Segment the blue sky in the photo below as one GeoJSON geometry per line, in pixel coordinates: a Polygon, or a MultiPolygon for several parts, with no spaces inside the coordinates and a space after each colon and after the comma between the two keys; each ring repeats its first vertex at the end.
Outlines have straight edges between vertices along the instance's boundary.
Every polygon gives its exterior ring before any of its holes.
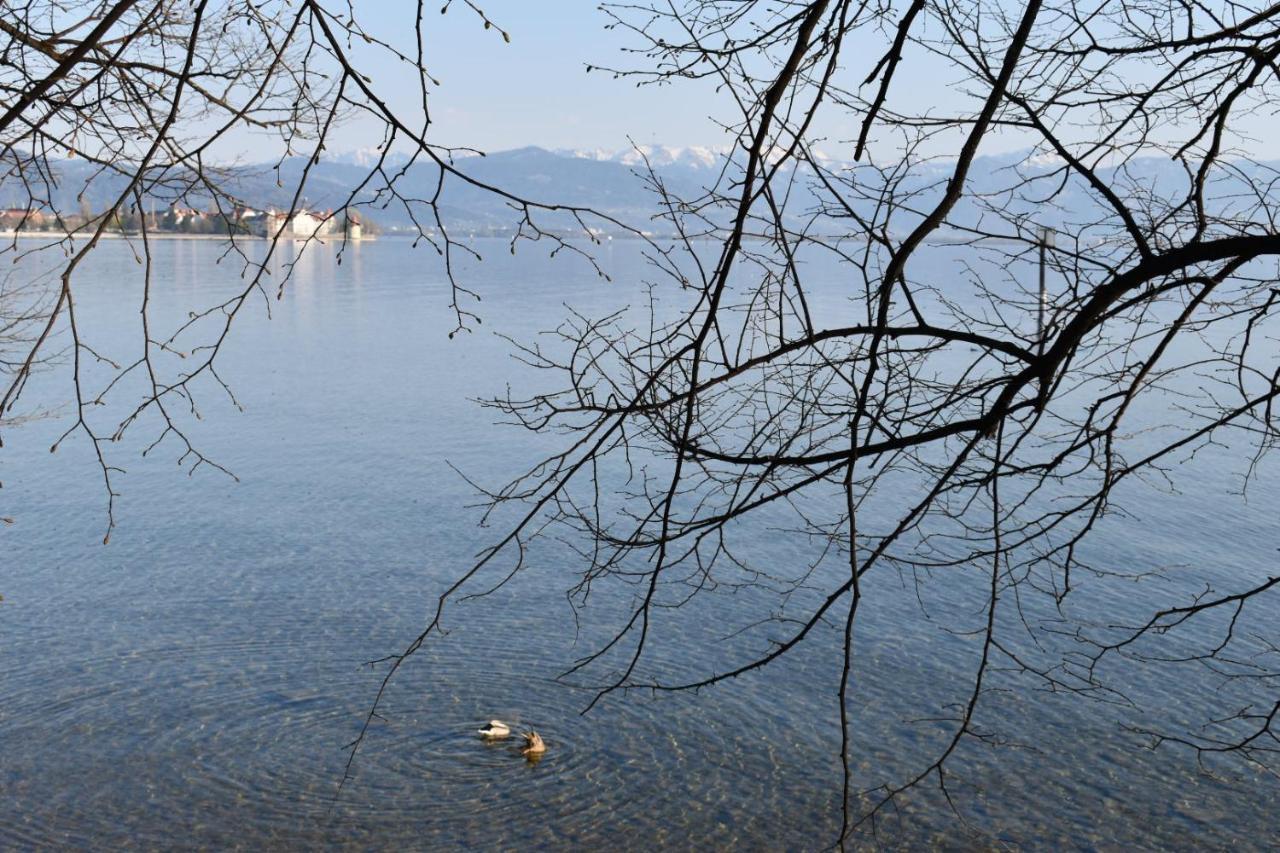
{"type": "MultiPolygon", "coordinates": [[[[424,19],[427,70],[442,83],[431,92],[434,142],[492,151],[530,145],[552,148],[623,149],[631,137],[637,144],[724,145],[729,141],[711,117],[736,121],[731,102],[716,94],[710,81],[681,81],[672,85],[640,87],[602,72],[586,73],[587,64],[645,68],[646,57],[624,55],[623,48],[637,45],[634,35],[604,29],[610,19],[598,9],[598,0],[475,0],[492,20],[512,35],[508,44],[460,0],[454,0],[447,16],[438,11],[444,0],[430,0],[424,19]]],[[[898,68],[889,103],[899,109],[937,115],[970,113],[977,107],[953,83],[958,72],[944,61],[918,50],[898,68]]],[[[417,0],[378,0],[357,6],[357,15],[369,31],[412,51],[417,0]]],[[[367,67],[379,94],[410,113],[417,102],[416,79],[410,66],[373,56],[367,67]]],[[[820,150],[839,159],[850,155],[859,117],[828,109],[816,127],[820,150]]],[[[1232,127],[1256,135],[1246,146],[1265,158],[1277,157],[1274,113],[1241,110],[1232,127]]],[[[845,81],[862,79],[885,49],[884,37],[869,33],[855,37],[875,40],[866,44],[845,44],[845,81]]],[[[380,138],[369,126],[353,122],[337,131],[332,148],[346,150],[374,146],[380,138]]],[[[1031,140],[1013,133],[986,140],[984,153],[1025,148],[1031,140]]],[[[929,148],[942,154],[952,143],[940,140],[929,148]]]]}
{"type": "MultiPolygon", "coordinates": [[[[600,72],[586,73],[586,64],[626,63],[619,50],[629,42],[619,34],[603,29],[607,19],[590,0],[482,0],[478,3],[494,21],[512,35],[509,45],[493,30],[485,31],[479,17],[457,0],[446,16],[437,13],[444,0],[434,0],[426,17],[427,69],[443,84],[432,94],[436,141],[497,150],[531,144],[551,148],[626,148],[628,133],[639,143],[718,144],[724,140],[707,115],[718,107],[710,86],[695,84],[642,88],[600,72]]],[[[403,33],[413,19],[413,2],[389,0],[360,7],[357,15],[378,35],[403,33]]],[[[409,105],[416,99],[410,68],[379,61],[373,74],[378,90],[409,105]]],[[[356,148],[369,143],[356,125],[341,130],[339,147],[356,148]]]]}
{"type": "MultiPolygon", "coordinates": [[[[717,146],[730,142],[714,119],[737,121],[732,101],[715,92],[714,81],[680,80],[672,84],[637,86],[634,79],[616,79],[609,72],[586,72],[587,65],[648,69],[649,59],[623,52],[641,45],[635,34],[605,28],[611,19],[599,9],[598,0],[475,0],[490,18],[512,36],[508,44],[460,0],[454,0],[447,16],[437,12],[444,0],[432,0],[424,19],[427,70],[442,83],[432,91],[433,141],[497,151],[531,144],[547,148],[623,149],[630,143],[717,146]]],[[[917,109],[963,110],[964,98],[945,83],[955,72],[935,57],[918,54],[902,64],[895,80],[893,100],[917,109]]],[[[411,51],[416,0],[380,0],[356,9],[366,29],[411,51]]],[[[418,99],[412,68],[376,56],[370,65],[376,89],[391,102],[412,111],[418,99]]],[[[816,129],[834,156],[842,147],[838,142],[857,136],[857,118],[829,108],[816,129]]],[[[885,48],[882,35],[858,35],[875,41],[862,50],[855,44],[846,45],[847,74],[862,79],[885,48]],[[857,67],[864,56],[868,67],[857,67]]],[[[357,124],[340,129],[335,147],[347,150],[377,144],[357,124]]]]}

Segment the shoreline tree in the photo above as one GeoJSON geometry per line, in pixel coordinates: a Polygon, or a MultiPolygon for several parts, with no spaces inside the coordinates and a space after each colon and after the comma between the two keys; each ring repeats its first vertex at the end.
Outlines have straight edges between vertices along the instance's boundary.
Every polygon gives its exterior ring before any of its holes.
{"type": "MultiPolygon", "coordinates": [[[[638,67],[607,70],[645,85],[709,78],[719,86],[735,148],[701,197],[676,198],[653,169],[648,176],[673,242],[648,247],[655,272],[682,301],[678,316],[633,324],[627,315],[567,319],[554,344],[521,345],[522,357],[559,378],[561,391],[489,401],[499,417],[564,439],[563,448],[488,494],[495,510],[517,518],[445,592],[424,631],[388,663],[364,731],[397,670],[442,627],[448,604],[518,577],[535,540],[554,534],[579,544],[582,561],[564,586],[576,608],[592,593],[631,603],[603,642],[564,674],[610,693],[698,691],[771,665],[835,624],[844,643],[830,684],[845,770],[841,843],[869,832],[904,792],[929,783],[951,802],[949,766],[957,752],[995,737],[979,723],[997,672],[1014,671],[1038,687],[1091,699],[1129,701],[1106,671],[1111,660],[1209,669],[1229,681],[1248,681],[1259,698],[1209,719],[1194,733],[1150,732],[1158,743],[1187,747],[1203,762],[1223,754],[1277,775],[1280,642],[1271,623],[1280,577],[1196,578],[1132,624],[1109,622],[1074,607],[1123,569],[1084,561],[1082,545],[1133,480],[1177,481],[1177,465],[1226,439],[1253,477],[1278,439],[1276,169],[1257,158],[1249,124],[1280,86],[1280,9],[1262,4],[1173,4],[1144,0],[868,3],[688,0],[670,4],[608,4],[604,14],[633,36],[638,67]],[[971,679],[944,718],[949,733],[933,758],[906,775],[855,787],[852,696],[868,574],[889,571],[923,584],[958,578],[981,601],[971,679]],[[671,681],[644,666],[667,623],[694,597],[744,583],[777,593],[773,616],[734,627],[735,666],[671,681]],[[777,512],[790,516],[796,536],[824,545],[815,564],[757,567],[736,548],[746,526],[777,512]],[[854,320],[830,325],[806,273],[817,255],[840,261],[854,320]],[[1035,156],[989,175],[975,169],[980,153],[1014,139],[1035,156]],[[954,87],[945,109],[919,87],[918,65],[954,87]],[[965,260],[930,263],[940,241],[965,247],[965,260]]],[[[48,3],[6,31],[11,58],[0,78],[13,101],[0,122],[0,147],[9,175],[29,180],[38,205],[50,157],[74,154],[123,179],[117,209],[163,193],[230,205],[208,152],[227,127],[255,125],[315,159],[334,122],[358,112],[384,126],[383,152],[402,145],[440,171],[438,194],[413,200],[396,194],[404,168],[380,161],[352,194],[428,212],[420,234],[448,258],[467,248],[451,238],[438,205],[451,182],[474,183],[445,150],[428,144],[430,79],[420,54],[404,53],[364,31],[343,4],[48,3]],[[396,115],[362,74],[349,44],[374,44],[419,69],[421,114],[396,115]]],[[[227,327],[254,292],[267,297],[262,268],[228,239],[249,273],[244,293],[200,316],[226,318],[214,344],[174,379],[157,378],[174,338],[148,335],[141,370],[153,389],[127,421],[104,433],[83,414],[94,397],[76,384],[81,416],[73,431],[93,442],[111,495],[104,443],[148,413],[192,465],[214,464],[188,443],[168,406],[190,400],[197,377],[220,384],[213,365],[227,327]]],[[[589,249],[544,230],[544,217],[565,217],[584,231],[600,215],[487,189],[512,202],[521,238],[546,239],[589,260],[589,249]]],[[[102,228],[72,254],[38,351],[59,316],[70,322],[75,360],[88,356],[74,336],[74,271],[102,228]]],[[[466,284],[453,281],[458,328],[475,321],[466,284]]],[[[9,412],[31,370],[26,363],[0,401],[9,412]]],[[[467,2],[486,30],[498,26],[467,2]]],[[[419,46],[426,17],[413,12],[419,46]]]]}

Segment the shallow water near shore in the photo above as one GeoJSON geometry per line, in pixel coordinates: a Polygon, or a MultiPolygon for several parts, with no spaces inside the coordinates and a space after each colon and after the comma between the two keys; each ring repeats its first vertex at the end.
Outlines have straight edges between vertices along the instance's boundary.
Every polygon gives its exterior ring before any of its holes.
{"type": "MultiPolygon", "coordinates": [[[[522,430],[498,427],[473,401],[525,376],[498,333],[525,340],[559,322],[567,302],[589,315],[643,300],[645,270],[636,245],[616,241],[600,250],[615,283],[601,282],[583,265],[524,252],[512,258],[502,241],[478,241],[485,263],[470,266],[485,323],[451,339],[450,292],[433,252],[393,238],[346,249],[318,246],[301,257],[281,300],[252,305],[231,334],[219,368],[245,411],[206,389],[192,439],[240,482],[204,468],[186,477],[171,446],[142,459],[127,442],[118,451],[118,526],[104,547],[105,497],[89,446],[74,435],[51,458],[48,447],[68,426],[66,364],[42,372],[24,399],[48,416],[8,431],[0,460],[0,515],[15,519],[0,531],[0,847],[433,848],[819,849],[831,843],[840,821],[837,629],[825,629],[778,665],[700,694],[613,696],[584,716],[594,691],[556,679],[608,626],[575,623],[563,596],[578,557],[551,541],[531,552],[528,572],[489,596],[452,607],[445,626],[398,674],[340,792],[349,752],[385,670],[367,662],[401,650],[429,620],[436,599],[501,527],[477,528],[476,493],[449,465],[491,486],[550,445],[522,430]],[[485,743],[475,730],[492,717],[540,731],[550,747],[541,761],[528,762],[510,742],[485,743]]],[[[1208,776],[1185,750],[1145,748],[1150,740],[1123,727],[1148,718],[1188,719],[1221,694],[1219,681],[1152,670],[1125,678],[1142,711],[1047,692],[1007,674],[984,704],[983,726],[1002,733],[1001,745],[964,748],[954,767],[955,814],[933,784],[908,797],[882,827],[885,846],[1138,849],[1179,847],[1266,849],[1280,844],[1277,779],[1228,762],[1208,776]]],[[[974,643],[922,620],[917,590],[889,571],[870,580],[858,640],[855,769],[862,784],[903,777],[946,738],[948,725],[920,723],[954,700],[974,665],[974,643]]],[[[1136,491],[1089,545],[1096,563],[1195,567],[1228,587],[1274,574],[1280,489],[1264,476],[1246,502],[1230,494],[1232,473],[1211,455],[1187,469],[1181,494],[1136,491]]],[[[135,258],[124,240],[101,245],[81,275],[77,308],[97,349],[125,360],[140,336],[135,258]]],[[[215,242],[170,240],[154,245],[157,313],[171,318],[244,285],[215,242]]],[[[747,591],[708,597],[655,652],[653,671],[724,670],[736,658],[721,629],[769,602],[747,591]]],[[[761,561],[804,560],[804,548],[762,524],[749,543],[761,561]]],[[[1141,589],[1127,584],[1104,605],[1122,614],[1145,612],[1141,589]]],[[[929,604],[963,609],[970,593],[940,577],[929,604]]],[[[832,267],[823,299],[837,305],[841,278],[832,267]]],[[[604,617],[628,602],[602,599],[594,612],[604,617]]]]}

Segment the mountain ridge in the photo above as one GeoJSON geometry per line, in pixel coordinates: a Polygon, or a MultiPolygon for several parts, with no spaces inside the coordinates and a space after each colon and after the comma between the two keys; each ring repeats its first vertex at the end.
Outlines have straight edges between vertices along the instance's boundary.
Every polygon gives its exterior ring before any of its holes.
{"type": "MultiPolygon", "coordinates": [[[[457,158],[455,167],[478,182],[542,203],[590,208],[639,229],[650,229],[662,207],[644,173],[651,166],[669,192],[686,199],[701,197],[706,186],[719,178],[729,151],[708,146],[669,146],[651,145],[613,151],[602,149],[551,150],[530,146],[457,158]]],[[[436,195],[439,173],[434,164],[418,162],[397,178],[397,191],[410,202],[390,200],[373,185],[356,197],[362,213],[389,231],[412,229],[414,220],[434,222],[427,204],[436,195]]],[[[508,199],[461,181],[447,181],[438,203],[446,226],[465,231],[512,230],[521,218],[508,199]]],[[[304,200],[309,207],[324,209],[340,206],[363,181],[382,153],[374,147],[323,156],[310,169],[304,200]]],[[[49,207],[63,213],[76,212],[83,202],[97,211],[111,205],[127,184],[125,177],[94,174],[96,166],[81,159],[48,162],[58,181],[51,189],[49,207]]],[[[229,187],[247,206],[289,208],[294,190],[310,160],[293,156],[278,163],[259,163],[239,169],[229,187]]],[[[977,193],[1003,188],[1009,180],[998,176],[1011,167],[1023,174],[1045,173],[1061,165],[1057,159],[1025,150],[979,156],[970,171],[971,189],[977,193]]],[[[1187,179],[1180,166],[1169,159],[1139,158],[1128,165],[1122,178],[1168,189],[1187,179]]],[[[940,157],[912,166],[911,185],[925,194],[914,202],[921,205],[949,173],[951,161],[940,157]]],[[[1058,199],[1059,207],[1077,212],[1097,206],[1084,186],[1069,186],[1058,199]]],[[[0,181],[0,207],[21,207],[25,202],[24,189],[11,170],[6,180],[0,181]]],[[[801,182],[792,207],[798,217],[816,209],[822,201],[818,193],[801,182]]],[[[177,199],[153,196],[156,207],[176,203],[197,207],[208,198],[177,199]]],[[[1027,199],[1026,212],[1050,223],[1059,214],[1050,209],[1038,210],[1027,199]]],[[[406,155],[392,152],[386,162],[398,171],[409,161],[406,155]]],[[[1280,171],[1276,164],[1260,163],[1248,168],[1266,170],[1273,180],[1280,171]]],[[[830,159],[824,165],[835,171],[853,165],[830,159]]],[[[958,210],[955,215],[967,218],[980,215],[974,211],[958,210]]]]}

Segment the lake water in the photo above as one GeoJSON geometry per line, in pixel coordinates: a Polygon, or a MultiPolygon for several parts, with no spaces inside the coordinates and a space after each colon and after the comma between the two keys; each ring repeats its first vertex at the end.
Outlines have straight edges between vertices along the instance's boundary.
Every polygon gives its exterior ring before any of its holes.
{"type": "MultiPolygon", "coordinates": [[[[499,427],[470,398],[498,393],[524,375],[497,332],[526,340],[562,319],[566,302],[591,315],[643,299],[643,265],[634,244],[614,242],[601,251],[614,283],[599,282],[585,267],[480,241],[485,263],[470,266],[485,324],[449,340],[448,290],[433,252],[390,239],[351,248],[338,267],[328,247],[305,254],[269,321],[258,303],[235,326],[220,366],[245,411],[206,387],[192,434],[202,451],[240,476],[239,484],[207,469],[187,478],[171,445],[140,459],[142,433],[110,451],[127,473],[117,478],[119,525],[106,547],[102,482],[82,435],[49,454],[49,445],[66,427],[66,365],[49,367],[25,398],[50,416],[8,431],[0,458],[0,515],[15,518],[0,539],[0,847],[236,847],[817,849],[829,844],[839,825],[838,631],[827,629],[775,667],[698,695],[613,697],[582,717],[591,693],[554,680],[601,629],[589,623],[578,646],[563,592],[575,558],[551,543],[533,552],[530,572],[492,596],[450,610],[448,635],[431,641],[399,673],[340,798],[334,800],[347,756],[382,674],[363,663],[398,650],[419,631],[439,594],[499,528],[477,529],[476,494],[446,463],[494,486],[545,445],[522,431],[499,427]],[[533,765],[507,745],[481,743],[473,731],[492,716],[539,729],[551,750],[533,765]]],[[[1271,848],[1280,843],[1277,779],[1232,762],[1203,774],[1187,751],[1150,749],[1122,725],[1190,720],[1221,695],[1215,677],[1181,671],[1126,675],[1141,712],[1039,691],[1033,681],[1001,674],[978,719],[1010,743],[963,746],[951,768],[958,818],[928,782],[879,826],[885,846],[1076,848],[1271,848]]],[[[935,749],[947,726],[917,722],[962,696],[976,648],[923,619],[914,589],[890,572],[870,578],[857,674],[855,788],[900,779],[935,749]]],[[[1192,566],[1231,590],[1274,572],[1280,493],[1265,475],[1247,502],[1229,496],[1229,468],[1212,454],[1187,467],[1182,494],[1137,490],[1089,547],[1102,564],[1192,566]]],[[[79,277],[77,310],[96,349],[118,360],[138,354],[138,263],[119,241],[103,245],[79,277]]],[[[240,280],[212,242],[157,242],[155,310],[170,317],[231,292],[240,280]]],[[[704,641],[764,603],[747,593],[709,597],[654,659],[676,671],[692,653],[710,670],[733,660],[729,647],[704,641]]],[[[805,560],[804,548],[762,525],[750,546],[768,560],[805,560]]],[[[942,579],[926,594],[937,607],[967,608],[975,602],[942,579]]],[[[1108,608],[1134,613],[1140,587],[1104,587],[1108,608]]],[[[836,304],[838,270],[830,270],[828,300],[836,304]]]]}

